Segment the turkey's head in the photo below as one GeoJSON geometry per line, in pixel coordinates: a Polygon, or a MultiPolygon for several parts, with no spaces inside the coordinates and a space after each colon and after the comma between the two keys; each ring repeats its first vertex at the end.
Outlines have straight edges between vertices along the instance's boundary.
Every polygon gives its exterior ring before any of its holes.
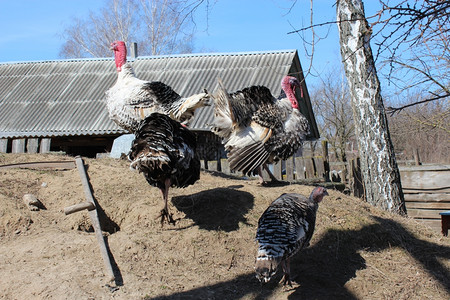
{"type": "Polygon", "coordinates": [[[326,188],[319,186],[315,188],[314,189],[310,196],[313,200],[314,202],[318,203],[322,201],[324,196],[325,196],[329,195],[326,189],[326,188]]]}
{"type": "Polygon", "coordinates": [[[125,42],[121,41],[114,41],[111,45],[111,50],[115,51],[114,52],[116,67],[118,72],[122,71],[122,66],[126,63],[127,51],[126,47],[125,42]]]}
{"type": "Polygon", "coordinates": [[[295,77],[291,76],[286,76],[282,79],[281,86],[287,97],[290,101],[292,105],[293,108],[298,109],[299,109],[298,103],[297,99],[295,95],[295,90],[297,86],[300,90],[301,92],[301,96],[303,99],[303,91],[301,87],[300,81],[295,77]]]}

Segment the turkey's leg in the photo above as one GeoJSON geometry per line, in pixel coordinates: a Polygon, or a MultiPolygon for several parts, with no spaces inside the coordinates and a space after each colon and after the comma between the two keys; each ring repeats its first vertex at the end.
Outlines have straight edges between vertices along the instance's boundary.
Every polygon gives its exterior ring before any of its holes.
{"type": "Polygon", "coordinates": [[[268,174],[271,179],[272,184],[273,183],[276,183],[280,181],[273,175],[273,174],[268,167],[267,164],[263,164],[262,166],[258,168],[258,172],[260,179],[260,183],[263,184],[265,183],[262,176],[262,169],[264,169],[268,174]]]}
{"type": "Polygon", "coordinates": [[[286,258],[288,259],[282,261],[281,264],[284,275],[280,282],[280,283],[283,282],[283,285],[289,284],[287,285],[292,286],[292,283],[290,277],[290,258],[286,258]]]}
{"type": "Polygon", "coordinates": [[[175,221],[172,217],[172,214],[169,213],[168,204],[168,193],[171,183],[170,179],[166,179],[164,183],[165,185],[164,189],[161,189],[161,190],[163,197],[164,203],[164,207],[161,211],[160,215],[161,219],[161,226],[163,226],[165,220],[170,224],[171,224],[175,225],[175,221]]]}

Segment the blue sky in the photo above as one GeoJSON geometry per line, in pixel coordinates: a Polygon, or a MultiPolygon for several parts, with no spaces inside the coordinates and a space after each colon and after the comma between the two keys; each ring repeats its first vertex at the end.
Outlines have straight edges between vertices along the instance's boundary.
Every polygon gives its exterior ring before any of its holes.
{"type": "MultiPolygon", "coordinates": [[[[298,0],[293,9],[289,12],[292,1],[286,0],[218,0],[214,5],[208,15],[209,21],[207,26],[205,12],[200,9],[196,17],[198,31],[195,38],[195,52],[233,52],[290,49],[297,49],[304,70],[309,66],[309,59],[305,52],[301,38],[295,34],[286,34],[292,30],[309,24],[310,0],[298,0]]],[[[59,59],[58,54],[63,43],[61,36],[63,29],[70,25],[73,17],[82,18],[104,6],[104,0],[14,0],[0,0],[0,25],[3,30],[0,36],[0,62],[48,60],[59,59]]],[[[318,33],[324,37],[328,31],[328,37],[317,44],[313,66],[316,72],[320,73],[339,65],[340,57],[336,24],[317,28],[318,33]]],[[[314,21],[320,23],[335,20],[335,8],[332,0],[315,0],[314,21]]],[[[376,11],[378,1],[366,1],[366,16],[376,11]]]]}

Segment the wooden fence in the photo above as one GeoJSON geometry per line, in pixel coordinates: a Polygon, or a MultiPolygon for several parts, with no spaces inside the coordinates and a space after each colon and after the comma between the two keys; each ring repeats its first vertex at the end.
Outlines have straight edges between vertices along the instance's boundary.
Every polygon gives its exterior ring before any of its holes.
{"type": "Polygon", "coordinates": [[[401,180],[403,189],[408,216],[412,217],[423,222],[432,228],[440,231],[441,225],[441,218],[439,212],[450,211],[450,165],[421,165],[423,166],[404,167],[400,167],[401,180]]]}
{"type": "MultiPolygon", "coordinates": [[[[425,165],[418,166],[399,166],[402,184],[408,215],[423,222],[433,228],[440,231],[440,212],[450,210],[450,165],[437,166],[425,165]]],[[[323,142],[320,155],[315,151],[311,152],[307,149],[301,156],[296,156],[269,166],[277,179],[295,182],[334,184],[341,183],[339,190],[345,189],[355,196],[362,198],[364,194],[359,157],[350,153],[348,163],[329,161],[328,150],[323,150],[327,144],[323,142]]],[[[226,174],[237,176],[242,176],[241,172],[231,172],[226,158],[214,161],[204,161],[202,165],[206,169],[214,171],[220,171],[226,174]]],[[[417,160],[407,163],[420,164],[417,160]]]]}

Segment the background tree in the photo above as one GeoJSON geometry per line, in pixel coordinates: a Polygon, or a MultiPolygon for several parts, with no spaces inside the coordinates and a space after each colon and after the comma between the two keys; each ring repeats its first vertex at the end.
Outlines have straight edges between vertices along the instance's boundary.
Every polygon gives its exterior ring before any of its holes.
{"type": "Polygon", "coordinates": [[[311,97],[317,122],[322,137],[326,138],[335,154],[337,161],[343,162],[347,162],[347,152],[349,143],[354,140],[355,134],[355,130],[352,116],[349,112],[351,111],[350,96],[344,75],[341,70],[336,69],[326,74],[321,76],[321,84],[313,89],[311,93],[311,97]]]}
{"type": "Polygon", "coordinates": [[[192,40],[195,27],[192,21],[192,12],[205,0],[112,0],[105,2],[105,7],[98,12],[91,12],[86,19],[74,19],[72,24],[64,30],[63,36],[66,40],[60,51],[60,57],[67,58],[96,57],[107,57],[112,55],[109,46],[113,40],[122,40],[127,44],[134,42],[138,42],[139,53],[143,55],[155,55],[192,52],[192,40]]]}
{"type": "MultiPolygon", "coordinates": [[[[450,75],[448,71],[450,66],[450,43],[449,39],[450,25],[450,2],[439,0],[408,0],[396,1],[392,4],[388,1],[380,0],[381,8],[377,15],[371,19],[374,33],[372,38],[377,47],[376,58],[382,62],[379,69],[388,82],[397,88],[398,95],[404,93],[411,94],[412,89],[415,93],[420,93],[421,97],[417,98],[415,102],[408,103],[406,107],[413,105],[437,100],[446,99],[450,96],[450,75]]],[[[399,111],[406,106],[399,106],[395,107],[388,107],[389,111],[394,112],[399,111]]]]}
{"type": "Polygon", "coordinates": [[[366,201],[383,209],[405,215],[406,209],[400,179],[400,175],[395,158],[394,149],[390,138],[386,115],[384,109],[381,93],[380,83],[377,76],[374,60],[370,44],[370,38],[372,31],[365,17],[362,0],[338,0],[337,5],[337,21],[340,39],[341,55],[349,87],[354,121],[357,134],[358,145],[361,162],[361,169],[366,201]]]}
{"type": "MultiPolygon", "coordinates": [[[[400,159],[405,160],[412,160],[416,157],[414,153],[417,149],[421,161],[431,163],[450,163],[450,112],[449,103],[445,101],[434,101],[419,105],[410,105],[423,99],[421,94],[410,94],[407,98],[408,102],[400,102],[401,106],[406,107],[399,113],[388,116],[390,132],[396,152],[396,156],[400,159]]],[[[389,106],[389,98],[387,103],[389,106]]]]}

